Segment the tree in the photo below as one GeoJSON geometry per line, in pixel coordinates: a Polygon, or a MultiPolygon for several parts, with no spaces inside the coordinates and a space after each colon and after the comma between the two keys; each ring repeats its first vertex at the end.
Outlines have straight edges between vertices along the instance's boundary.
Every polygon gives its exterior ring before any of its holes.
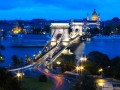
{"type": "Polygon", "coordinates": [[[95,80],[91,77],[86,75],[82,75],[84,76],[80,76],[73,84],[75,85],[71,87],[70,90],[96,90],[95,80]]]}
{"type": "Polygon", "coordinates": [[[31,62],[31,60],[29,56],[27,55],[25,55],[25,64],[30,64],[31,62]]]}
{"type": "Polygon", "coordinates": [[[75,67],[75,55],[63,55],[65,54],[61,55],[61,56],[57,58],[57,61],[53,63],[53,67],[57,67],[57,66],[56,62],[59,61],[61,62],[61,65],[60,66],[62,70],[62,72],[66,71],[70,71],[74,69],[75,67]]]}
{"type": "Polygon", "coordinates": [[[40,75],[39,77],[39,81],[42,82],[47,82],[47,80],[48,80],[46,75],[40,75]]]}
{"type": "Polygon", "coordinates": [[[120,34],[120,25],[118,25],[117,28],[117,33],[120,34]]]}
{"type": "Polygon", "coordinates": [[[50,25],[45,25],[43,31],[47,32],[45,33],[50,33],[51,29],[50,30],[50,25]]]}
{"type": "Polygon", "coordinates": [[[14,67],[15,66],[19,66],[23,64],[23,61],[21,57],[19,60],[18,56],[14,55],[12,57],[14,67]]]}
{"type": "Polygon", "coordinates": [[[100,30],[97,28],[92,28],[89,30],[92,35],[100,34],[99,33],[100,30]]]}
{"type": "Polygon", "coordinates": [[[103,35],[111,35],[109,34],[113,31],[113,27],[112,24],[107,24],[109,25],[105,26],[105,29],[103,33],[105,34],[103,35]]]}
{"type": "Polygon", "coordinates": [[[109,57],[105,54],[102,53],[98,51],[93,51],[89,53],[88,54],[88,60],[89,60],[96,63],[97,65],[104,68],[108,66],[110,63],[109,57]]]}
{"type": "Polygon", "coordinates": [[[37,28],[33,30],[33,34],[40,34],[42,32],[41,28],[37,28]]]}
{"type": "MultiPolygon", "coordinates": [[[[105,69],[102,71],[107,70],[108,66],[110,66],[110,61],[107,55],[106,55],[102,53],[97,51],[92,51],[94,52],[90,52],[87,57],[88,57],[88,59],[85,66],[86,66],[86,72],[87,70],[90,74],[95,75],[101,74],[97,71],[101,68],[105,69]]],[[[104,73],[104,72],[103,71],[103,73],[104,73]]]]}
{"type": "Polygon", "coordinates": [[[112,76],[115,78],[119,78],[120,80],[120,57],[116,57],[112,59],[111,62],[110,68],[112,76]]]}
{"type": "Polygon", "coordinates": [[[12,56],[13,64],[14,65],[16,65],[14,66],[18,65],[18,57],[15,55],[12,56]]]}
{"type": "Polygon", "coordinates": [[[3,62],[4,58],[4,57],[1,52],[1,50],[5,50],[5,46],[4,45],[0,45],[0,62],[3,62]]]}
{"type": "Polygon", "coordinates": [[[15,78],[11,72],[7,71],[7,69],[0,67],[0,90],[20,90],[20,83],[18,83],[17,78],[15,78]]]}
{"type": "Polygon", "coordinates": [[[97,75],[98,73],[98,69],[101,67],[97,65],[97,63],[91,61],[87,61],[85,64],[85,68],[87,73],[91,75],[97,75]]]}

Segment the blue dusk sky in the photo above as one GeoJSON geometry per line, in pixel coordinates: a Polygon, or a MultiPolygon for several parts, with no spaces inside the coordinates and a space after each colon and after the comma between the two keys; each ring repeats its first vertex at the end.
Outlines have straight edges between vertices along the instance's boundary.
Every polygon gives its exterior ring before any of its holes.
{"type": "Polygon", "coordinates": [[[42,18],[50,20],[53,19],[57,20],[72,19],[81,19],[85,18],[87,13],[89,13],[90,18],[94,9],[96,9],[96,10],[99,14],[100,12],[101,20],[109,20],[113,18],[114,17],[119,17],[120,19],[120,0],[0,0],[0,19],[5,20],[19,19],[30,20],[36,18],[42,18]]]}

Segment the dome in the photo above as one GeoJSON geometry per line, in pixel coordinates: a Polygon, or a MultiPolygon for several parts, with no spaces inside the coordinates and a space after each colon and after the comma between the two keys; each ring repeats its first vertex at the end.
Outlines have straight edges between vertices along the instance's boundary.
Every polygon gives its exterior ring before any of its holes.
{"type": "Polygon", "coordinates": [[[92,15],[97,15],[96,10],[95,8],[94,11],[92,15]]]}
{"type": "Polygon", "coordinates": [[[92,14],[92,20],[97,20],[98,18],[95,8],[94,11],[92,14]]]}

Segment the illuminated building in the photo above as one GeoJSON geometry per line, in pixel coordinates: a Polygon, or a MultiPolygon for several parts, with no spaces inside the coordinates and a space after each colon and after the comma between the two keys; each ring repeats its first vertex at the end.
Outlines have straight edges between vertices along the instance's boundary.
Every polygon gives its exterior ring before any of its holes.
{"type": "Polygon", "coordinates": [[[92,20],[95,21],[100,20],[100,14],[97,14],[96,9],[94,9],[94,11],[92,15],[92,20]]]}
{"type": "Polygon", "coordinates": [[[21,28],[16,26],[17,27],[13,28],[13,34],[17,34],[21,32],[21,28]]]}

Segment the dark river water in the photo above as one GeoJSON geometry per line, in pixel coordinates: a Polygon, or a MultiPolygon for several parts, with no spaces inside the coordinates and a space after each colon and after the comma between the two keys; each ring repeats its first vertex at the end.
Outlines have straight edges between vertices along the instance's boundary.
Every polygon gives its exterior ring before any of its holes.
{"type": "MultiPolygon", "coordinates": [[[[120,56],[120,40],[92,40],[90,41],[86,41],[80,44],[80,45],[77,49],[75,53],[80,56],[80,55],[84,55],[82,54],[87,55],[89,52],[94,51],[99,51],[103,53],[108,55],[110,59],[114,58],[116,56],[120,56]]],[[[3,38],[2,43],[6,48],[3,52],[2,50],[2,54],[4,55],[4,61],[5,59],[4,63],[1,63],[0,65],[5,66],[11,65],[12,59],[10,58],[14,55],[16,55],[20,58],[21,56],[24,60],[26,54],[32,58],[34,54],[39,54],[37,53],[43,49],[43,47],[35,47],[23,48],[15,47],[11,47],[6,40],[5,41],[3,38]]]]}
{"type": "Polygon", "coordinates": [[[4,56],[4,63],[1,63],[0,66],[2,65],[3,66],[8,66],[12,64],[11,61],[12,63],[12,59],[11,59],[13,55],[17,55],[20,59],[21,58],[25,59],[25,55],[27,55],[32,58],[34,54],[38,54],[39,52],[40,51],[44,48],[42,47],[12,47],[8,42],[8,40],[4,39],[3,38],[2,43],[5,47],[5,50],[1,51],[4,56]]]}
{"type": "Polygon", "coordinates": [[[95,51],[99,51],[103,53],[108,55],[110,59],[111,59],[117,56],[120,56],[120,40],[117,39],[115,40],[110,39],[112,40],[108,39],[110,40],[97,40],[93,39],[90,41],[86,41],[80,44],[80,45],[77,49],[75,53],[79,56],[84,55],[86,55],[90,52],[95,51]]]}

